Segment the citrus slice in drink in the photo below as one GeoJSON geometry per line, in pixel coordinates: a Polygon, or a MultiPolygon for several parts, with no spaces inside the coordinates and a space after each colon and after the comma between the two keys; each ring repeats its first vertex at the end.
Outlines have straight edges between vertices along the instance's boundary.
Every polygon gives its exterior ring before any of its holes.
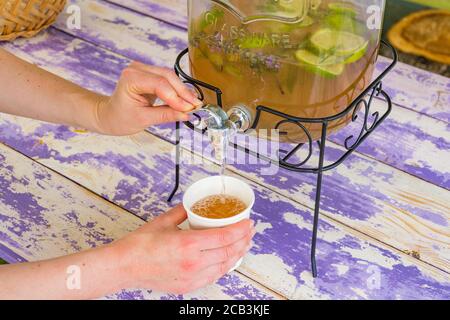
{"type": "Polygon", "coordinates": [[[334,13],[325,17],[323,21],[324,22],[324,26],[328,27],[330,29],[337,30],[341,31],[354,32],[356,28],[355,27],[356,22],[355,22],[354,18],[348,15],[342,14],[334,13]]]}
{"type": "Polygon", "coordinates": [[[356,9],[353,4],[347,3],[341,3],[336,2],[332,3],[329,3],[328,5],[328,9],[329,7],[330,11],[341,14],[349,15],[353,17],[355,17],[357,14],[358,13],[356,9]]]}
{"type": "Polygon", "coordinates": [[[322,57],[315,54],[307,50],[301,49],[296,52],[296,56],[297,60],[305,64],[306,69],[310,71],[328,78],[338,76],[342,74],[344,70],[345,66],[342,62],[342,58],[334,56],[322,57]]]}
{"type": "Polygon", "coordinates": [[[325,77],[329,78],[333,78],[338,76],[342,74],[344,70],[344,64],[335,64],[337,65],[323,66],[317,66],[316,70],[313,71],[325,77]]]}
{"type": "Polygon", "coordinates": [[[348,56],[352,55],[360,50],[365,46],[366,40],[362,37],[350,32],[333,30],[331,29],[321,29],[311,36],[311,42],[318,50],[327,52],[331,52],[335,55],[340,56],[348,56]]]}
{"type": "Polygon", "coordinates": [[[367,40],[363,45],[363,46],[350,56],[344,61],[347,65],[348,64],[356,62],[365,56],[365,55],[367,51],[369,42],[367,40]]]}
{"type": "Polygon", "coordinates": [[[304,49],[301,49],[296,52],[296,57],[298,61],[308,64],[318,66],[327,66],[334,65],[339,63],[338,57],[331,55],[332,56],[322,57],[312,52],[304,49]]]}

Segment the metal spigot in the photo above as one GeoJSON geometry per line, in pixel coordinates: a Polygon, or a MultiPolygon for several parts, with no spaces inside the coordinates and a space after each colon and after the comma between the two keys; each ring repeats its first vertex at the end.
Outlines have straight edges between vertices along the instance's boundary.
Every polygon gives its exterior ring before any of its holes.
{"type": "Polygon", "coordinates": [[[233,107],[226,113],[221,107],[211,104],[205,104],[204,106],[190,112],[190,114],[196,114],[200,119],[193,125],[196,127],[219,130],[222,129],[230,129],[235,131],[235,133],[247,131],[251,125],[252,116],[247,107],[243,105],[237,105],[233,107]]]}
{"type": "Polygon", "coordinates": [[[215,105],[210,104],[206,104],[201,107],[190,112],[190,114],[194,114],[198,117],[197,121],[193,123],[195,127],[201,129],[208,128],[219,128],[223,127],[225,122],[228,120],[228,116],[226,112],[221,108],[215,105]]]}
{"type": "Polygon", "coordinates": [[[252,116],[250,112],[246,106],[244,105],[236,105],[229,110],[227,114],[228,116],[228,121],[230,121],[235,127],[237,132],[242,133],[246,132],[251,127],[252,121],[252,116]]]}
{"type": "Polygon", "coordinates": [[[251,125],[251,115],[247,108],[243,105],[238,105],[230,109],[227,113],[220,107],[210,104],[206,104],[201,108],[190,112],[197,115],[200,119],[195,126],[201,129],[207,128],[208,136],[213,146],[215,153],[215,158],[219,161],[223,162],[226,156],[227,148],[229,141],[238,133],[247,131],[251,125]]]}

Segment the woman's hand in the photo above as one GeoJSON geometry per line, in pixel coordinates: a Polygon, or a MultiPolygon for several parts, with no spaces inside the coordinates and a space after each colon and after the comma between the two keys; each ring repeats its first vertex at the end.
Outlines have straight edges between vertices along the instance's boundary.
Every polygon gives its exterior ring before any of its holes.
{"type": "Polygon", "coordinates": [[[250,241],[255,233],[252,222],[248,220],[224,228],[199,231],[181,231],[176,226],[186,218],[186,211],[179,206],[119,240],[108,245],[45,261],[0,266],[0,299],[91,299],[109,295],[124,289],[144,288],[170,293],[183,294],[211,284],[228,272],[235,264],[250,248],[250,241]],[[68,286],[77,275],[79,287],[75,289],[68,286]],[[75,274],[67,270],[78,269],[75,274]]]}
{"type": "Polygon", "coordinates": [[[103,97],[97,105],[96,112],[96,117],[98,125],[98,130],[100,133],[112,135],[129,135],[137,133],[147,128],[152,125],[178,121],[187,121],[190,117],[185,113],[193,110],[203,103],[197,98],[197,94],[189,89],[177,76],[174,71],[169,69],[146,65],[138,62],[133,62],[124,70],[114,93],[111,97],[103,97]],[[163,101],[165,105],[161,106],[154,106],[155,102],[157,98],[163,101]]]}
{"type": "Polygon", "coordinates": [[[181,231],[176,226],[186,219],[186,213],[182,206],[178,206],[112,245],[114,250],[119,254],[123,273],[128,279],[127,287],[134,288],[148,288],[154,290],[178,294],[184,294],[213,283],[227,273],[249,250],[251,246],[251,240],[255,233],[252,221],[246,220],[224,228],[198,231],[181,231]]]}
{"type": "Polygon", "coordinates": [[[197,94],[192,91],[169,69],[151,66],[136,62],[131,63],[123,72],[114,94],[110,97],[103,96],[72,83],[22,60],[0,48],[0,89],[0,112],[61,124],[82,128],[103,134],[114,135],[131,135],[139,132],[152,125],[169,122],[189,120],[187,113],[203,103],[197,99],[197,94]],[[164,102],[163,106],[154,106],[157,97],[164,102]],[[27,94],[23,94],[21,88],[26,88],[27,94]]]}

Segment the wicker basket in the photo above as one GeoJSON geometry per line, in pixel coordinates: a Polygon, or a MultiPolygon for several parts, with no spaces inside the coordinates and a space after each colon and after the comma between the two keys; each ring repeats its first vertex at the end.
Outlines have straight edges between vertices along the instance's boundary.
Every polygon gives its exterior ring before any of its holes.
{"type": "Polygon", "coordinates": [[[53,23],[66,4],[66,0],[0,0],[0,41],[12,40],[18,37],[29,37],[33,36],[53,23]]]}

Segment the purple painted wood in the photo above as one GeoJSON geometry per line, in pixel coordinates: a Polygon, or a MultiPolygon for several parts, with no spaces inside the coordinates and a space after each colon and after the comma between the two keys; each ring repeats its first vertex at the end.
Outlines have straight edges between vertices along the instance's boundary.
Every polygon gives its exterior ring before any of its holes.
{"type": "MultiPolygon", "coordinates": [[[[4,146],[0,147],[0,256],[11,263],[49,259],[109,243],[136,229],[143,224],[142,220],[103,200],[79,186],[26,157],[4,146]]],[[[254,281],[235,273],[222,278],[211,294],[215,298],[248,299],[270,299],[274,296],[259,286],[254,286],[254,281]]],[[[156,293],[141,291],[125,291],[113,297],[120,298],[130,298],[139,294],[150,298],[156,293]]],[[[206,299],[209,298],[200,291],[185,298],[206,299]]],[[[173,295],[161,294],[155,297],[161,299],[174,299],[173,295]]],[[[76,135],[66,134],[63,139],[76,138],[76,135]]],[[[160,201],[154,205],[167,206],[164,202],[160,201]]],[[[89,156],[84,158],[83,162],[87,161],[89,156]]],[[[174,298],[184,298],[184,296],[177,296],[174,298]]]]}
{"type": "Polygon", "coordinates": [[[187,6],[187,0],[161,0],[157,1],[139,0],[135,0],[131,1],[127,0],[106,0],[107,2],[116,4],[121,6],[149,16],[156,19],[169,23],[182,29],[186,29],[187,24],[188,22],[186,10],[187,6]]]}
{"type": "MultiPolygon", "coordinates": [[[[399,63],[395,70],[388,76],[384,82],[384,88],[390,95],[395,103],[400,106],[407,108],[443,121],[450,122],[450,83],[447,78],[411,66],[403,63],[399,63]]],[[[158,1],[154,0],[145,1],[141,0],[109,0],[109,2],[116,3],[154,18],[172,23],[175,17],[176,25],[185,29],[187,28],[187,13],[185,1],[173,0],[158,1]]],[[[390,59],[380,57],[377,69],[381,73],[390,62],[390,59]]]]}
{"type": "MultiPolygon", "coordinates": [[[[244,274],[249,270],[249,276],[256,277],[256,281],[268,284],[289,298],[297,298],[310,296],[340,299],[449,299],[450,283],[442,273],[427,265],[417,265],[413,259],[351,235],[348,230],[334,224],[331,220],[323,219],[320,224],[318,260],[320,268],[320,278],[315,280],[311,278],[309,270],[309,240],[311,236],[311,227],[312,215],[310,210],[279,195],[251,181],[252,188],[256,191],[256,201],[252,217],[257,221],[258,235],[254,238],[255,245],[242,270],[244,274]],[[369,283],[374,274],[381,279],[380,286],[372,287],[369,283]],[[279,278],[273,278],[275,273],[279,278]]],[[[97,176],[90,176],[94,180],[108,174],[123,177],[114,190],[112,196],[103,195],[110,200],[145,218],[149,218],[148,213],[158,215],[166,204],[164,200],[171,191],[172,184],[173,156],[170,150],[154,155],[140,153],[136,156],[130,155],[128,147],[123,149],[117,148],[103,152],[96,152],[90,149],[99,138],[88,134],[81,136],[74,135],[72,131],[62,126],[44,124],[28,134],[31,137],[54,136],[70,145],[72,141],[82,147],[77,149],[75,154],[66,156],[44,144],[39,144],[32,147],[30,139],[22,139],[24,135],[20,127],[10,131],[7,140],[16,138],[15,144],[19,150],[31,149],[33,158],[45,159],[50,153],[53,160],[70,168],[86,163],[95,168],[97,176]],[[142,189],[160,195],[160,200],[147,204],[148,197],[142,194],[142,189]],[[158,163],[151,169],[147,163],[158,163]]],[[[213,174],[215,169],[206,163],[202,166],[186,164],[183,168],[182,187],[188,186],[195,179],[213,174]]],[[[236,290],[231,279],[227,278],[220,281],[230,281],[229,289],[234,295],[243,294],[241,287],[236,290]]],[[[36,210],[31,221],[39,221],[42,211],[36,210]]],[[[151,146],[154,150],[165,143],[160,141],[151,146]]],[[[14,201],[15,196],[2,198],[6,202],[14,201]]],[[[175,203],[180,201],[182,195],[178,193],[175,203]]],[[[128,293],[120,298],[128,298],[128,293]]],[[[24,216],[25,221],[31,219],[24,216]]]]}
{"type": "Polygon", "coordinates": [[[160,1],[146,0],[106,0],[107,2],[116,4],[135,11],[149,16],[150,17],[167,22],[176,26],[184,30],[188,24],[187,13],[187,0],[164,0],[160,1]]]}
{"type": "Polygon", "coordinates": [[[26,262],[26,259],[25,259],[19,255],[9,248],[4,245],[5,244],[0,243],[0,257],[9,264],[26,262]]]}
{"type": "MultiPolygon", "coordinates": [[[[376,131],[358,148],[358,152],[399,169],[405,172],[446,189],[450,191],[450,166],[439,159],[450,159],[450,124],[445,122],[436,120],[420,113],[410,112],[403,112],[395,107],[391,114],[377,131],[376,131]]],[[[362,125],[363,113],[360,112],[359,121],[332,135],[329,139],[337,144],[342,145],[346,138],[352,135],[357,137],[362,125]]]]}
{"type": "MultiPolygon", "coordinates": [[[[323,209],[338,218],[349,219],[369,225],[377,223],[377,214],[387,211],[386,204],[392,206],[399,216],[403,212],[418,216],[433,224],[441,227],[447,224],[446,219],[442,220],[442,210],[433,206],[421,206],[402,199],[389,197],[384,189],[394,183],[408,183],[398,182],[398,174],[381,166],[379,162],[356,156],[345,164],[346,172],[335,172],[327,178],[324,188],[323,209]],[[355,182],[350,181],[346,173],[361,166],[366,168],[357,172],[371,181],[355,182]],[[358,190],[366,190],[370,186],[367,192],[361,194],[358,190]],[[374,217],[375,221],[371,222],[374,217]]],[[[121,70],[128,63],[127,59],[79,40],[75,40],[68,35],[55,30],[48,30],[39,40],[29,41],[20,41],[6,45],[9,49],[33,61],[38,61],[46,67],[54,68],[56,72],[62,68],[68,78],[80,84],[103,93],[110,93],[121,70]]],[[[281,170],[277,176],[263,177],[263,182],[275,189],[281,189],[288,194],[295,194],[298,200],[309,205],[313,204],[315,179],[313,175],[299,175],[281,170]]],[[[35,149],[28,147],[35,144],[36,135],[23,135],[17,127],[10,123],[2,123],[2,138],[4,142],[30,156],[34,156],[35,149]],[[29,146],[20,147],[25,141],[29,146]]],[[[252,175],[259,175],[261,166],[237,166],[237,169],[252,175]]],[[[166,126],[167,130],[160,128],[153,131],[171,138],[172,126],[166,126]]],[[[40,158],[45,159],[52,158],[52,151],[48,150],[44,155],[39,154],[40,158]]],[[[328,154],[332,159],[339,151],[333,146],[328,154]]],[[[421,259],[428,259],[426,250],[421,259]]],[[[395,241],[395,237],[386,241],[395,241]]]]}
{"type": "MultiPolygon", "coordinates": [[[[394,102],[398,105],[442,121],[450,123],[450,83],[449,79],[443,76],[426,71],[400,62],[393,71],[388,75],[383,83],[385,91],[390,95],[394,102]]],[[[380,73],[390,63],[390,59],[380,57],[376,68],[380,73]]]]}

